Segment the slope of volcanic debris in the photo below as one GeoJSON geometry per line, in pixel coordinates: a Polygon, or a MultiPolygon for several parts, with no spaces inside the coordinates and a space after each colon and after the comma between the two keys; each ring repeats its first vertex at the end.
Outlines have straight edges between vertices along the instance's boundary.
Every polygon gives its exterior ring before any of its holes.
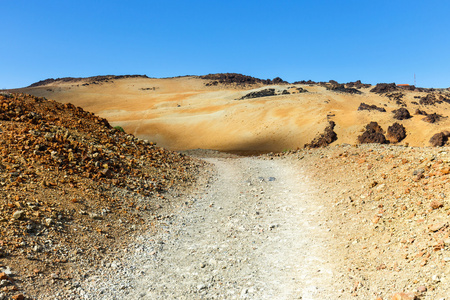
{"type": "Polygon", "coordinates": [[[64,284],[70,279],[85,276],[81,268],[91,268],[100,262],[102,257],[126,243],[131,230],[148,229],[144,216],[159,213],[159,209],[170,204],[163,194],[174,186],[182,190],[195,181],[200,162],[180,154],[156,147],[152,142],[140,140],[118,129],[112,128],[107,121],[70,104],[62,104],[42,98],[21,94],[2,94],[0,98],[0,209],[1,213],[0,242],[1,268],[7,281],[1,283],[3,296],[17,294],[23,291],[30,295],[36,295],[41,288],[52,290],[64,284]]]}
{"type": "Polygon", "coordinates": [[[283,80],[279,77],[274,78],[273,80],[267,79],[266,80],[253,77],[236,73],[220,73],[216,74],[210,74],[202,76],[199,76],[199,78],[213,81],[204,84],[210,86],[218,85],[219,84],[230,85],[234,84],[240,86],[259,84],[263,84],[267,85],[274,84],[287,84],[287,82],[283,80]]]}
{"type": "Polygon", "coordinates": [[[342,287],[343,299],[417,299],[446,299],[450,293],[450,228],[449,224],[450,206],[448,191],[450,187],[450,173],[449,148],[423,148],[370,144],[354,146],[345,145],[314,149],[306,149],[286,155],[296,155],[310,176],[317,179],[317,195],[322,198],[324,207],[331,207],[326,223],[318,224],[327,227],[335,237],[334,251],[341,254],[342,265],[335,275],[341,278],[343,283],[349,278],[353,284],[342,287]],[[407,298],[401,298],[402,292],[412,296],[407,298]]]}
{"type": "Polygon", "coordinates": [[[149,78],[145,75],[106,75],[102,76],[96,76],[85,78],[77,78],[71,77],[55,78],[57,79],[51,78],[47,79],[36,82],[28,86],[31,87],[36,87],[43,86],[54,83],[72,82],[73,83],[84,81],[95,82],[107,82],[113,80],[129,78],[149,78]]]}

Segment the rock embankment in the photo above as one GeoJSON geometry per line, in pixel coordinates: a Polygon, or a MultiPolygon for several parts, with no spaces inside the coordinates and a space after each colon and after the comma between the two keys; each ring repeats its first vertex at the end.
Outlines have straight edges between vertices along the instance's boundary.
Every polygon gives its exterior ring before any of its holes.
{"type": "Polygon", "coordinates": [[[10,280],[2,282],[3,288],[0,297],[13,295],[21,291],[30,296],[36,295],[44,290],[54,290],[83,275],[77,268],[93,268],[113,249],[120,249],[123,243],[131,238],[131,231],[148,226],[145,216],[156,213],[160,207],[169,206],[164,197],[164,192],[174,188],[183,189],[194,182],[199,168],[203,163],[180,154],[156,147],[153,143],[141,140],[110,126],[106,120],[70,104],[63,104],[37,97],[21,94],[1,94],[0,99],[0,196],[1,226],[0,257],[3,273],[8,270],[10,280]]]}

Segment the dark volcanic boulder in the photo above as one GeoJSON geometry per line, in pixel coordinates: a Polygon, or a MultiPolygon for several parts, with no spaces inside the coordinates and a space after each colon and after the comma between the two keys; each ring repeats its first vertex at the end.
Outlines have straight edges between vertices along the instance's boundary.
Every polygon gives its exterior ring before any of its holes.
{"type": "Polygon", "coordinates": [[[434,94],[428,94],[424,97],[421,97],[419,101],[420,104],[423,105],[433,105],[438,102],[434,94]]]}
{"type": "Polygon", "coordinates": [[[391,84],[385,83],[378,83],[374,88],[370,90],[370,92],[382,94],[380,93],[386,93],[399,90],[395,83],[389,83],[391,84]]]}
{"type": "Polygon", "coordinates": [[[358,111],[367,110],[372,111],[370,110],[374,110],[382,112],[386,112],[386,110],[384,108],[376,106],[377,105],[370,105],[363,103],[362,102],[358,108],[358,111]]]}
{"type": "Polygon", "coordinates": [[[307,144],[305,144],[305,148],[314,148],[325,147],[337,140],[337,135],[334,131],[335,123],[334,121],[329,121],[329,125],[325,128],[324,133],[321,134],[314,139],[311,143],[307,144]]]}
{"type": "Polygon", "coordinates": [[[365,84],[360,81],[362,80],[358,80],[354,82],[349,82],[344,85],[348,88],[354,88],[358,89],[363,88],[367,88],[371,86],[370,84],[365,84]]]}
{"type": "MultiPolygon", "coordinates": [[[[233,84],[242,86],[262,83],[263,84],[272,84],[272,80],[265,80],[249,76],[236,73],[220,73],[216,74],[210,74],[202,76],[199,76],[199,78],[208,80],[217,81],[217,83],[213,85],[217,85],[218,83],[222,84],[229,85],[233,84]]],[[[205,83],[205,85],[212,85],[211,83],[205,83]]]]}
{"type": "Polygon", "coordinates": [[[439,147],[444,146],[447,142],[450,135],[450,132],[446,131],[443,131],[432,136],[429,142],[433,147],[439,147]]]}
{"type": "Polygon", "coordinates": [[[329,90],[337,92],[353,94],[362,94],[362,92],[354,88],[346,88],[344,84],[340,84],[333,80],[329,80],[331,81],[329,83],[325,85],[327,90],[329,90]]]}
{"type": "Polygon", "coordinates": [[[276,96],[275,89],[271,88],[268,89],[264,89],[259,91],[252,92],[240,98],[239,100],[250,99],[262,97],[272,96],[276,96]]]}
{"type": "Polygon", "coordinates": [[[272,82],[274,84],[286,84],[289,83],[283,80],[279,77],[277,77],[273,79],[272,82]]]}
{"type": "Polygon", "coordinates": [[[362,135],[358,136],[358,142],[361,143],[375,143],[384,144],[388,143],[388,142],[385,137],[382,129],[378,124],[377,122],[371,122],[367,125],[366,126],[366,130],[362,135]]]}
{"type": "Polygon", "coordinates": [[[394,119],[401,120],[407,119],[411,118],[411,116],[409,112],[406,108],[401,108],[393,111],[394,115],[394,119]]]}
{"type": "Polygon", "coordinates": [[[438,122],[442,117],[443,119],[443,116],[439,114],[435,113],[431,114],[429,114],[424,118],[422,120],[429,123],[434,123],[438,122]]]}
{"type": "Polygon", "coordinates": [[[386,96],[391,100],[396,102],[396,104],[402,106],[406,106],[406,104],[402,99],[404,96],[404,94],[400,92],[393,92],[391,93],[387,93],[386,96]]]}
{"type": "Polygon", "coordinates": [[[302,84],[309,85],[313,85],[318,84],[314,81],[310,80],[307,81],[303,80],[301,81],[296,81],[292,83],[295,84],[302,84]]]}
{"type": "Polygon", "coordinates": [[[396,122],[393,125],[388,127],[386,137],[389,141],[391,143],[397,143],[403,140],[406,136],[406,130],[404,126],[396,122]]]}
{"type": "Polygon", "coordinates": [[[427,116],[428,114],[428,113],[422,110],[418,109],[416,109],[415,114],[418,115],[422,115],[427,116]]]}

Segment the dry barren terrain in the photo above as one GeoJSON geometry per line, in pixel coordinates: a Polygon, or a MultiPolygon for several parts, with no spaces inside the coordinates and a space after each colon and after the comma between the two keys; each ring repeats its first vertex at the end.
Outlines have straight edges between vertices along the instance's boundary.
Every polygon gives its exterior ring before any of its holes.
{"type": "Polygon", "coordinates": [[[448,190],[450,182],[450,160],[448,142],[450,91],[397,86],[393,84],[377,85],[300,82],[291,85],[279,79],[262,80],[235,74],[216,75],[155,79],[144,76],[107,76],[46,80],[20,90],[33,95],[0,93],[0,223],[0,299],[122,299],[127,297],[150,299],[399,299],[446,299],[450,293],[450,239],[448,190]],[[253,153],[275,151],[259,157],[243,157],[208,150],[172,151],[198,148],[253,153]]]}
{"type": "Polygon", "coordinates": [[[335,121],[336,143],[355,144],[364,127],[371,121],[377,122],[385,132],[396,122],[405,127],[406,137],[399,143],[414,146],[428,146],[430,138],[442,128],[450,128],[449,111],[450,92],[446,90],[432,90],[389,87],[372,92],[373,86],[358,83],[342,86],[335,83],[307,83],[290,84],[277,80],[268,83],[236,75],[231,78],[218,75],[210,77],[191,76],[161,79],[156,79],[139,76],[126,77],[116,76],[46,81],[19,91],[79,106],[106,119],[114,126],[118,125],[137,137],[155,142],[159,145],[174,150],[182,150],[199,148],[226,151],[253,151],[264,152],[300,149],[323,131],[330,121],[335,121]],[[399,114],[395,119],[393,111],[403,107],[408,110],[410,117],[399,114]],[[433,123],[424,121],[425,114],[439,113],[443,118],[432,118],[433,123]]]}

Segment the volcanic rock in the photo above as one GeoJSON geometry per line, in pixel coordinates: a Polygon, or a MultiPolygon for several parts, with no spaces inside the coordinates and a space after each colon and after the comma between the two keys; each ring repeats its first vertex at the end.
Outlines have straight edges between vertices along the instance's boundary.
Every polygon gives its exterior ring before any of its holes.
{"type": "MultiPolygon", "coordinates": [[[[265,80],[249,76],[236,73],[220,73],[216,74],[210,74],[198,77],[198,78],[209,80],[213,80],[215,86],[219,83],[223,84],[228,85],[234,84],[243,86],[247,85],[260,84],[264,84],[268,85],[274,83],[269,79],[265,80]]],[[[277,80],[277,83],[286,83],[282,79],[277,77],[273,80],[277,80]]]]}
{"type": "Polygon", "coordinates": [[[379,126],[377,122],[371,122],[364,128],[367,129],[363,133],[362,135],[358,136],[358,142],[362,144],[363,143],[376,143],[383,144],[388,143],[388,142],[381,127],[379,126]]]}
{"type": "Polygon", "coordinates": [[[362,80],[356,80],[358,81],[350,82],[349,82],[344,85],[348,88],[357,88],[355,89],[367,88],[371,86],[370,84],[365,84],[360,81],[362,80]]]}
{"type": "Polygon", "coordinates": [[[362,94],[362,92],[354,88],[346,88],[344,84],[340,84],[335,81],[331,80],[330,79],[330,83],[326,85],[326,89],[329,90],[337,92],[353,94],[362,94]]]}
{"type": "Polygon", "coordinates": [[[409,112],[406,108],[400,108],[398,109],[393,111],[394,115],[394,119],[401,120],[407,119],[411,118],[411,116],[409,112]]]}
{"type": "Polygon", "coordinates": [[[450,135],[450,132],[448,131],[443,131],[432,136],[429,142],[431,146],[436,147],[440,147],[444,146],[447,142],[450,135]]]}
{"type": "Polygon", "coordinates": [[[240,98],[239,100],[250,99],[262,97],[274,96],[276,95],[275,90],[274,88],[267,88],[269,89],[265,89],[258,91],[252,92],[240,98]]]}
{"type": "Polygon", "coordinates": [[[337,140],[337,135],[334,131],[335,123],[334,121],[329,121],[329,125],[325,128],[324,133],[321,134],[317,137],[310,143],[305,145],[306,148],[314,148],[325,147],[337,140]]]}
{"type": "Polygon", "coordinates": [[[422,115],[427,116],[428,114],[427,112],[419,109],[416,109],[415,114],[416,115],[422,115]]]}
{"type": "Polygon", "coordinates": [[[399,90],[395,83],[389,83],[391,84],[385,83],[378,83],[374,88],[370,90],[370,92],[382,94],[382,93],[386,93],[399,90]]]}
{"type": "Polygon", "coordinates": [[[407,106],[406,105],[404,101],[402,101],[403,96],[404,98],[404,94],[400,92],[393,92],[391,93],[387,93],[386,95],[390,100],[395,101],[397,105],[403,106],[407,106]]]}
{"type": "Polygon", "coordinates": [[[406,136],[406,130],[404,126],[396,122],[393,125],[388,127],[386,137],[389,141],[391,143],[397,143],[403,140],[406,136]]]}
{"type": "Polygon", "coordinates": [[[272,84],[286,84],[289,83],[285,81],[279,77],[275,77],[272,81],[272,84]]]}
{"type": "Polygon", "coordinates": [[[431,94],[427,94],[425,97],[421,97],[419,101],[420,104],[423,105],[434,105],[436,103],[436,99],[435,95],[431,94]]]}
{"type": "Polygon", "coordinates": [[[51,78],[39,81],[30,85],[29,87],[36,87],[43,86],[54,83],[63,82],[72,82],[74,83],[86,80],[91,82],[92,83],[102,82],[106,82],[117,79],[134,78],[150,78],[145,75],[118,75],[120,76],[112,75],[107,75],[103,76],[97,76],[85,78],[76,78],[72,77],[56,78],[57,79],[51,78]]]}
{"type": "Polygon", "coordinates": [[[431,114],[429,114],[424,118],[422,120],[429,123],[434,123],[438,122],[442,117],[443,119],[443,116],[439,114],[435,113],[431,114]]]}
{"type": "Polygon", "coordinates": [[[363,103],[362,102],[358,108],[358,111],[367,110],[372,111],[370,110],[374,110],[382,112],[386,112],[386,110],[384,108],[376,106],[377,105],[370,105],[363,103]]]}

